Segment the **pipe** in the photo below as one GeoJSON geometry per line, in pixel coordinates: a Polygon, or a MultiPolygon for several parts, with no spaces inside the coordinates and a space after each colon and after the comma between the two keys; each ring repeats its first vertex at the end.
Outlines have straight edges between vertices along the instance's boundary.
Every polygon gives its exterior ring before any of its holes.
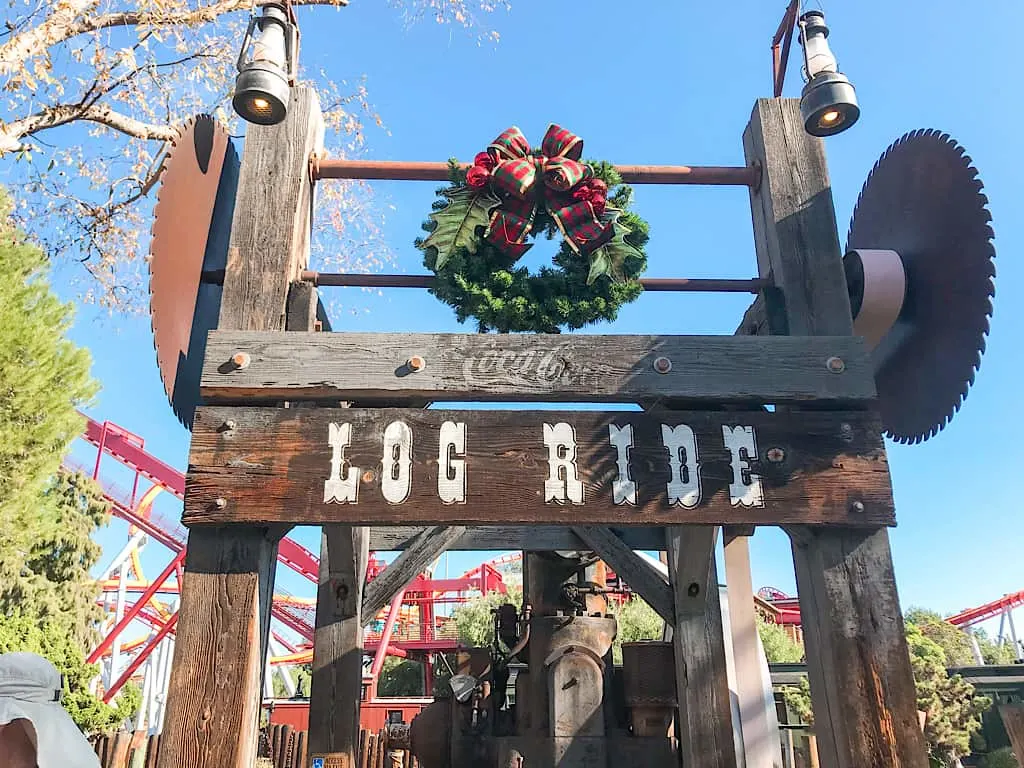
{"type": "MultiPolygon", "coordinates": [[[[616,169],[625,183],[644,184],[733,186],[758,187],[761,175],[758,166],[731,166],[727,167],[701,166],[639,165],[617,165],[616,169]]],[[[449,164],[441,162],[377,161],[325,159],[312,155],[310,165],[310,174],[313,180],[336,179],[449,181],[449,164]]]]}
{"type": "Polygon", "coordinates": [[[789,56],[797,18],[799,0],[791,0],[787,8],[783,18],[772,40],[773,68],[773,92],[776,99],[782,95],[789,56]]]}
{"type": "MultiPolygon", "coordinates": [[[[304,270],[301,275],[302,280],[318,286],[335,287],[408,288],[430,288],[436,279],[431,275],[384,275],[349,273],[329,273],[304,270]]],[[[756,294],[771,284],[767,278],[738,279],[643,278],[639,280],[645,291],[662,292],[715,292],[756,294]]]]}
{"type": "Polygon", "coordinates": [[[392,633],[400,611],[406,590],[404,588],[394,596],[382,633],[372,666],[370,674],[374,681],[374,693],[376,689],[376,682],[382,668],[392,633]]]}

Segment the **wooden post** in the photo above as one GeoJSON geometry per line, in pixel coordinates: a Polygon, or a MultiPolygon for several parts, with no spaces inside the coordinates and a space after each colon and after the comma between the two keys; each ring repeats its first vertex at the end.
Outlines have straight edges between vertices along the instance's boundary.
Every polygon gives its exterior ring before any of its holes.
{"type": "MultiPolygon", "coordinates": [[[[926,750],[916,714],[915,691],[886,529],[810,528],[790,527],[821,764],[827,768],[860,768],[878,765],[927,768],[926,750]]],[[[840,336],[852,334],[852,322],[823,142],[805,133],[795,99],[758,100],[743,137],[746,160],[762,164],[762,181],[750,196],[759,273],[773,278],[776,291],[770,298],[781,306],[767,312],[772,334],[840,336]]]]}
{"type": "Polygon", "coordinates": [[[774,700],[765,701],[765,690],[770,688],[770,681],[765,679],[767,671],[762,665],[757,638],[757,625],[749,555],[749,537],[745,535],[734,535],[724,530],[724,558],[736,686],[746,768],[779,768],[781,757],[779,729],[774,710],[774,700]]]}
{"type": "MultiPolygon", "coordinates": [[[[288,527],[229,526],[225,527],[194,527],[190,530],[166,717],[158,764],[159,768],[250,768],[255,759],[265,654],[267,648],[278,540],[288,527]]],[[[310,155],[322,145],[324,128],[317,96],[311,88],[295,88],[292,93],[287,119],[277,126],[248,126],[236,198],[220,316],[220,328],[240,330],[284,330],[289,283],[308,265],[312,187],[307,169],[310,155]]]]}
{"type": "Polygon", "coordinates": [[[369,537],[367,528],[327,524],[323,527],[309,715],[309,756],[340,756],[342,768],[355,768],[358,757],[360,690],[362,676],[363,632],[360,618],[368,557],[369,537]]]}
{"type": "Polygon", "coordinates": [[[672,635],[674,647],[679,715],[678,733],[682,764],[688,768],[733,768],[737,764],[728,686],[718,581],[714,554],[718,528],[711,526],[671,526],[666,533],[670,582],[673,588],[675,616],[672,635]]]}

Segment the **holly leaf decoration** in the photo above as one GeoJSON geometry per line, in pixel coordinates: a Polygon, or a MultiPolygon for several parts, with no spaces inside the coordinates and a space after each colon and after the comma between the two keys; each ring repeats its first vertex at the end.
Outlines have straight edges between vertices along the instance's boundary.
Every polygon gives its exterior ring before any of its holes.
{"type": "Polygon", "coordinates": [[[632,255],[642,257],[641,252],[624,238],[632,231],[619,221],[619,211],[614,211],[611,225],[615,236],[602,246],[590,254],[590,268],[587,280],[587,286],[592,285],[597,278],[603,275],[607,275],[615,282],[621,282],[625,281],[623,266],[626,259],[632,255]]]}
{"type": "Polygon", "coordinates": [[[470,253],[476,253],[481,238],[476,237],[476,228],[488,226],[492,210],[502,204],[500,200],[489,191],[485,189],[478,190],[467,187],[460,187],[444,193],[450,203],[444,208],[429,215],[436,226],[427,238],[420,244],[421,249],[435,248],[437,252],[434,270],[439,271],[458,248],[463,247],[470,253]]]}

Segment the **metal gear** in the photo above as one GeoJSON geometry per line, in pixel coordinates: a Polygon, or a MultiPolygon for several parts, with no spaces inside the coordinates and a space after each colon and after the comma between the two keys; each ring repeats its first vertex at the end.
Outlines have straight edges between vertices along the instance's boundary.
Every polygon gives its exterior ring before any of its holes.
{"type": "Polygon", "coordinates": [[[855,321],[864,304],[865,272],[855,249],[874,249],[897,252],[905,287],[896,286],[902,301],[897,307],[898,317],[872,352],[879,406],[886,434],[899,443],[919,443],[940,432],[965,400],[984,353],[994,293],[994,235],[981,180],[963,148],[945,134],[931,129],[909,132],[891,145],[876,163],[862,188],[850,225],[845,262],[855,321]]]}
{"type": "Polygon", "coordinates": [[[207,335],[217,325],[222,289],[221,285],[202,281],[203,272],[222,272],[226,267],[228,243],[239,168],[239,159],[226,130],[208,115],[200,115],[187,121],[164,157],[154,213],[150,251],[150,304],[151,324],[161,378],[173,411],[180,422],[190,430],[199,395],[199,383],[207,335]]]}

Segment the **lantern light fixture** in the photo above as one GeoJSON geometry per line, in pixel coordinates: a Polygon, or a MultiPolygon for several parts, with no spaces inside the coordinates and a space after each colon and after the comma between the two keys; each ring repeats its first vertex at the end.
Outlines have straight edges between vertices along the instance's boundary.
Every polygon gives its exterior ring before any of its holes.
{"type": "Polygon", "coordinates": [[[262,5],[261,15],[252,14],[242,44],[237,64],[238,71],[232,103],[235,112],[248,122],[263,125],[273,125],[283,121],[287,113],[291,85],[295,82],[298,28],[290,8],[285,3],[272,0],[262,5]],[[251,58],[246,58],[251,45],[252,49],[251,58]]]}
{"type": "Polygon", "coordinates": [[[824,137],[837,134],[850,128],[859,119],[860,111],[854,87],[846,76],[839,72],[837,62],[828,42],[829,31],[822,11],[807,11],[799,17],[800,40],[803,47],[805,63],[804,72],[807,80],[801,95],[800,108],[805,130],[813,136],[824,137]]]}

